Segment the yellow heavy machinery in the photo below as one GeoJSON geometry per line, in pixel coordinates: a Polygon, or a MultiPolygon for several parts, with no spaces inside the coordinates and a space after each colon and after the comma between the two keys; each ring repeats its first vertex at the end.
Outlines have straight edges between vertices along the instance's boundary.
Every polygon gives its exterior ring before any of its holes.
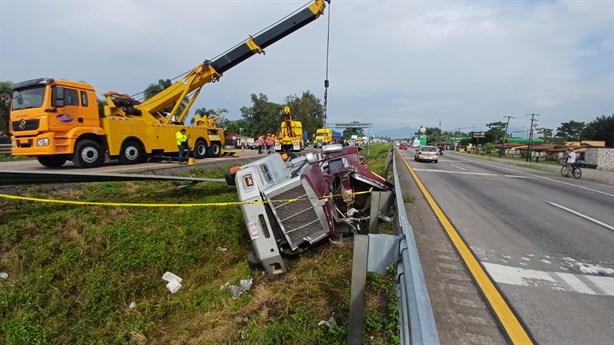
{"type": "Polygon", "coordinates": [[[284,119],[280,127],[280,131],[275,143],[275,150],[280,152],[283,151],[302,151],[304,148],[304,144],[302,126],[301,122],[292,120],[289,106],[284,106],[284,119]]]}
{"type": "Polygon", "coordinates": [[[15,84],[11,112],[12,156],[35,156],[41,164],[48,167],[59,167],[70,159],[77,167],[86,168],[99,166],[105,161],[105,153],[125,164],[142,162],[151,156],[178,152],[174,133],[186,127],[196,159],[207,156],[216,157],[223,154],[224,140],[223,130],[217,126],[213,119],[198,118],[192,126],[183,123],[189,110],[205,84],[218,81],[226,71],[254,55],[263,52],[263,49],[318,18],[324,11],[327,0],[315,0],[314,2],[297,11],[254,37],[250,36],[247,40],[224,53],[212,61],[206,60],[187,73],[178,81],[151,98],[141,102],[125,94],[110,92],[104,94],[107,104],[104,108],[104,115],[99,117],[97,97],[93,87],[86,83],[45,78],[30,80],[15,84]]]}
{"type": "Polygon", "coordinates": [[[340,143],[342,140],[342,133],[333,130],[329,128],[317,128],[313,145],[315,149],[316,148],[321,147],[328,144],[336,143],[340,143]]]}

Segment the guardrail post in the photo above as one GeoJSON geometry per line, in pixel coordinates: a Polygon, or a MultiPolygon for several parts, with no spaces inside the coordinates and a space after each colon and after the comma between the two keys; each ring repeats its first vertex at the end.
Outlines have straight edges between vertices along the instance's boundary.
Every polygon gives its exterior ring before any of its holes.
{"type": "Polygon", "coordinates": [[[368,253],[369,239],[368,235],[360,235],[356,234],[354,237],[353,249],[352,272],[350,298],[349,323],[348,340],[348,344],[353,345],[357,345],[362,344],[362,336],[365,307],[365,296],[368,260],[368,253]]]}

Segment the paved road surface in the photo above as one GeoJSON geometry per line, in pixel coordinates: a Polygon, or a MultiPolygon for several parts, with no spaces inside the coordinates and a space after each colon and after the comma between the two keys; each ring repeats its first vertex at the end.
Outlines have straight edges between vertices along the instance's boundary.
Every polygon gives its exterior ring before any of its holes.
{"type": "MultiPolygon", "coordinates": [[[[163,162],[152,162],[129,165],[122,165],[116,160],[107,160],[101,167],[88,169],[80,169],[70,162],[65,163],[62,167],[55,169],[47,168],[43,166],[35,159],[29,160],[17,160],[0,162],[0,170],[23,171],[54,171],[104,173],[117,173],[135,171],[173,169],[188,166],[186,165],[179,165],[177,161],[163,162]]],[[[257,150],[251,150],[247,149],[243,150],[232,150],[237,153],[239,157],[229,157],[207,158],[196,160],[196,165],[211,164],[228,164],[229,161],[236,161],[240,162],[246,159],[252,159],[258,156],[257,150]]]]}
{"type": "MultiPolygon", "coordinates": [[[[559,175],[477,159],[465,154],[449,152],[442,156],[438,164],[413,161],[412,150],[401,152],[455,227],[460,233],[538,342],[545,344],[610,344],[614,336],[614,218],[614,186],[583,180],[570,180],[559,175]]],[[[424,267],[425,273],[434,267],[424,267]]]]}

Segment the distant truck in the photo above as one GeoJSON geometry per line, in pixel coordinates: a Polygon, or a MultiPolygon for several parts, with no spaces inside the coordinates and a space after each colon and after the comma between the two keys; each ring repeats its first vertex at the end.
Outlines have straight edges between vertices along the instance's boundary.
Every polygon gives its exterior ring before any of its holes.
{"type": "Polygon", "coordinates": [[[289,106],[284,106],[284,119],[281,124],[279,135],[275,141],[275,151],[279,152],[288,151],[293,151],[298,152],[304,150],[304,143],[302,127],[302,122],[298,121],[292,120],[289,106]]]}
{"type": "Polygon", "coordinates": [[[313,146],[316,148],[321,147],[328,144],[339,142],[341,142],[343,137],[342,133],[333,130],[329,128],[321,128],[317,129],[315,138],[313,146]]]}

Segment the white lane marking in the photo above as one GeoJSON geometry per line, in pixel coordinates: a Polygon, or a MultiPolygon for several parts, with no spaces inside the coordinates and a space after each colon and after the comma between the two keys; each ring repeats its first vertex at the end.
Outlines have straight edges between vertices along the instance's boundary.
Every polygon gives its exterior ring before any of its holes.
{"type": "Polygon", "coordinates": [[[490,176],[497,176],[497,174],[487,173],[468,172],[450,171],[446,170],[430,169],[419,169],[413,168],[414,171],[421,171],[432,172],[443,173],[460,174],[471,175],[490,176]]]}
{"type": "Polygon", "coordinates": [[[463,171],[467,171],[468,170],[461,167],[457,166],[453,164],[449,164],[452,166],[458,169],[463,171]]]}
{"type": "Polygon", "coordinates": [[[585,294],[614,296],[614,277],[593,276],[587,275],[580,275],[569,273],[541,271],[515,267],[507,266],[491,263],[482,263],[492,278],[498,283],[522,286],[535,287],[543,287],[555,290],[565,291],[585,294]]]}
{"type": "Polygon", "coordinates": [[[484,165],[502,169],[510,171],[516,173],[518,173],[546,180],[553,182],[567,185],[579,188],[593,192],[598,193],[612,197],[614,197],[614,194],[612,194],[598,190],[566,182],[561,181],[554,179],[546,177],[525,172],[512,169],[497,165],[488,164],[480,161],[472,160],[467,160],[463,162],[483,164],[484,165]]]}
{"type": "Polygon", "coordinates": [[[602,226],[610,230],[614,231],[614,226],[605,223],[576,211],[563,206],[555,203],[547,201],[547,203],[551,205],[559,208],[569,212],[583,218],[602,226]]]}
{"type": "Polygon", "coordinates": [[[500,175],[492,173],[490,173],[468,172],[467,169],[463,169],[452,164],[450,165],[465,171],[451,171],[447,170],[431,169],[425,169],[415,168],[412,170],[417,171],[434,172],[439,173],[460,174],[470,175],[489,176],[501,176],[513,178],[528,178],[527,176],[507,175],[500,175]]]}
{"type": "Polygon", "coordinates": [[[512,175],[504,175],[505,177],[516,178],[528,178],[528,176],[512,175]]]}

